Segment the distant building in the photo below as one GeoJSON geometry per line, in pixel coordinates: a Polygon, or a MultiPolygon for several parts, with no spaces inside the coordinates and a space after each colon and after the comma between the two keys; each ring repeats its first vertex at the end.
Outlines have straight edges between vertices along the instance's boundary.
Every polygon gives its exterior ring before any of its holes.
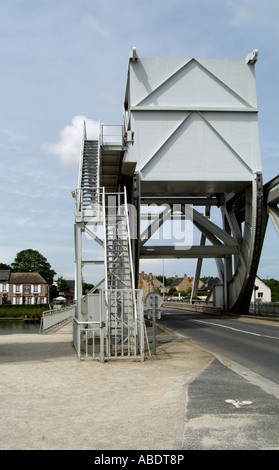
{"type": "Polygon", "coordinates": [[[8,288],[11,270],[0,270],[0,304],[4,304],[7,302],[8,298],[8,288]]]}
{"type": "Polygon", "coordinates": [[[263,282],[259,277],[256,277],[254,285],[256,289],[254,287],[253,293],[251,298],[251,302],[254,303],[255,301],[258,303],[267,302],[271,302],[272,295],[270,287],[263,282]]]}
{"type": "MultiPolygon", "coordinates": [[[[254,289],[251,298],[251,302],[254,303],[255,301],[259,303],[260,302],[271,302],[271,291],[270,287],[265,284],[259,277],[256,277],[254,285],[255,285],[256,289],[254,289]]],[[[222,283],[218,277],[212,278],[214,277],[210,277],[203,286],[199,289],[202,293],[202,291],[207,291],[209,292],[207,300],[212,300],[213,298],[213,287],[222,283]]]]}
{"type": "Polygon", "coordinates": [[[58,293],[65,296],[67,304],[72,304],[74,303],[75,295],[75,280],[66,280],[68,288],[67,292],[60,292],[58,293]]]}
{"type": "Polygon", "coordinates": [[[143,271],[139,274],[138,285],[138,289],[144,290],[143,291],[143,300],[144,300],[149,292],[153,292],[155,289],[154,282],[154,278],[152,274],[152,273],[147,274],[143,271]]]}
{"type": "Polygon", "coordinates": [[[147,294],[150,292],[157,291],[163,294],[163,291],[168,292],[168,287],[164,286],[162,282],[157,279],[152,273],[147,274],[143,271],[139,274],[138,285],[138,289],[142,289],[143,291],[143,299],[145,299],[147,294]]]}
{"type": "Polygon", "coordinates": [[[49,287],[46,281],[39,273],[22,272],[10,273],[8,292],[7,293],[7,300],[10,300],[12,304],[44,304],[48,302],[49,291],[49,287]]]}
{"type": "Polygon", "coordinates": [[[212,291],[214,286],[217,285],[221,284],[219,277],[211,277],[198,289],[201,291],[212,291]]]}
{"type": "MultiPolygon", "coordinates": [[[[175,289],[178,292],[186,291],[190,288],[192,288],[194,280],[194,277],[188,277],[185,273],[183,277],[178,277],[178,275],[176,275],[176,276],[170,287],[171,289],[175,289]]],[[[201,282],[203,281],[199,281],[199,286],[197,287],[201,287],[203,283],[201,282]]]]}

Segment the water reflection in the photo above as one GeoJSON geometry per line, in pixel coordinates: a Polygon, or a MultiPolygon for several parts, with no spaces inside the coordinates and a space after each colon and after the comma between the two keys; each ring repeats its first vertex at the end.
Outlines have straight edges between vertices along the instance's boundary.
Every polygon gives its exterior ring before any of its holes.
{"type": "Polygon", "coordinates": [[[22,334],[26,333],[31,334],[38,334],[39,332],[40,327],[40,323],[36,323],[26,322],[24,320],[18,319],[20,320],[0,320],[0,335],[17,334],[22,334]]]}

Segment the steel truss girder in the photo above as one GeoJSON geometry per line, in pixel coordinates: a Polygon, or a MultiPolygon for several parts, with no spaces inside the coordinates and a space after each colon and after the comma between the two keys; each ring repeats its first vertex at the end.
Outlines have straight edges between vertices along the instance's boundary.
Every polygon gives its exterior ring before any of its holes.
{"type": "Polygon", "coordinates": [[[167,258],[222,258],[228,256],[239,254],[239,249],[234,246],[214,245],[216,246],[202,246],[194,245],[188,249],[184,246],[163,246],[141,247],[141,258],[160,258],[158,259],[167,258]]]}
{"type": "MultiPolygon", "coordinates": [[[[146,244],[146,237],[151,236],[160,225],[164,218],[161,213],[161,219],[153,215],[152,224],[141,235],[138,245],[139,259],[148,258],[155,258],[160,259],[167,258],[180,259],[197,258],[196,271],[192,296],[196,293],[203,259],[210,258],[214,259],[219,273],[219,277],[224,289],[224,298],[223,311],[227,311],[232,313],[245,312],[248,308],[251,297],[267,221],[267,210],[263,202],[262,173],[255,173],[252,181],[238,193],[223,193],[211,198],[203,197],[194,199],[199,200],[197,204],[203,203],[205,214],[201,214],[193,208],[193,223],[200,231],[200,245],[188,246],[159,246],[146,244]],[[219,206],[222,219],[222,228],[209,220],[211,206],[219,206]],[[206,241],[212,244],[207,245],[206,241]]],[[[139,198],[139,202],[160,204],[162,212],[165,206],[173,208],[176,203],[182,204],[192,202],[189,197],[181,198],[152,198],[139,198]]],[[[168,220],[175,220],[175,214],[172,214],[168,220]]],[[[185,215],[187,220],[187,205],[185,215]]]]}
{"type": "MultiPolygon", "coordinates": [[[[238,243],[240,240],[239,233],[235,227],[234,231],[238,237],[232,236],[226,231],[219,227],[205,216],[194,209],[189,210],[188,204],[178,204],[176,198],[175,201],[168,199],[168,203],[166,203],[166,209],[160,213],[144,231],[140,237],[141,244],[140,253],[141,258],[149,257],[164,258],[221,258],[231,255],[235,255],[239,253],[239,247],[238,243]],[[193,217],[193,223],[212,244],[212,246],[207,246],[203,243],[199,246],[193,246],[189,247],[181,246],[152,246],[144,247],[145,244],[163,224],[164,222],[173,218],[172,211],[175,211],[178,207],[181,208],[182,214],[187,219],[189,215],[193,217]]],[[[161,200],[161,206],[165,205],[161,200]]],[[[179,201],[185,201],[185,198],[179,201]]],[[[233,222],[230,223],[233,227],[233,222]]],[[[218,268],[221,268],[220,263],[218,268]]]]}
{"type": "Polygon", "coordinates": [[[269,217],[272,222],[277,233],[279,236],[279,210],[278,206],[279,202],[279,175],[273,179],[268,183],[266,184],[264,188],[265,194],[265,201],[269,217]]]}

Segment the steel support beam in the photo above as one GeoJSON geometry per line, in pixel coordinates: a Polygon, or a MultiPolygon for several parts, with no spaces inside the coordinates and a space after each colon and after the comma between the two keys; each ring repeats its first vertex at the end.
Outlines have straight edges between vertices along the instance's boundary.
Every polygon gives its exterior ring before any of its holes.
{"type": "Polygon", "coordinates": [[[75,278],[75,300],[77,308],[77,317],[78,321],[81,321],[81,308],[82,286],[82,223],[75,223],[74,227],[75,247],[75,269],[76,273],[75,278]]]}
{"type": "Polygon", "coordinates": [[[140,256],[142,258],[163,258],[178,258],[222,258],[226,256],[231,255],[239,254],[239,248],[235,245],[226,246],[222,245],[208,246],[202,246],[196,245],[188,248],[185,246],[142,246],[140,256]]]}
{"type": "Polygon", "coordinates": [[[267,210],[269,217],[272,222],[277,233],[279,236],[279,211],[278,207],[279,201],[279,175],[273,179],[268,183],[264,187],[267,210]]]}

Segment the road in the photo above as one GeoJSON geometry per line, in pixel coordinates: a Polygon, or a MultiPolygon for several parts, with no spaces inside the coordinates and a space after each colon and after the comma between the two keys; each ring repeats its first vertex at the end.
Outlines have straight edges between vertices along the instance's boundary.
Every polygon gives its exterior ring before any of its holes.
{"type": "Polygon", "coordinates": [[[276,384],[279,386],[279,321],[265,321],[261,319],[243,318],[244,317],[234,318],[227,316],[214,316],[170,308],[161,308],[162,314],[160,324],[194,341],[201,346],[219,356],[225,360],[233,361],[255,374],[276,384]]]}

